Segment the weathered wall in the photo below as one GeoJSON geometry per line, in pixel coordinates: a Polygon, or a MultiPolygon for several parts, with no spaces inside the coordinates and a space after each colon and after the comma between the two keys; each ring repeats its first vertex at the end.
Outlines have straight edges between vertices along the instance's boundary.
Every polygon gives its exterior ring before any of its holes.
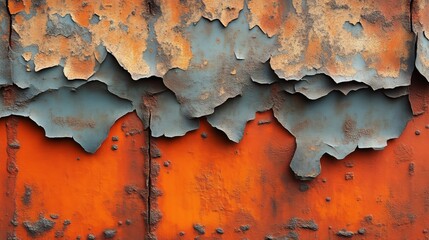
{"type": "Polygon", "coordinates": [[[0,150],[2,195],[0,199],[0,230],[5,238],[16,239],[39,238],[43,239],[87,237],[129,239],[223,238],[276,239],[332,239],[354,233],[354,238],[377,239],[422,239],[429,237],[425,215],[428,205],[425,159],[425,150],[429,120],[426,113],[429,95],[427,16],[429,3],[420,0],[408,1],[289,0],[185,1],[156,0],[138,1],[100,1],[2,0],[0,6],[0,94],[0,150]]]}

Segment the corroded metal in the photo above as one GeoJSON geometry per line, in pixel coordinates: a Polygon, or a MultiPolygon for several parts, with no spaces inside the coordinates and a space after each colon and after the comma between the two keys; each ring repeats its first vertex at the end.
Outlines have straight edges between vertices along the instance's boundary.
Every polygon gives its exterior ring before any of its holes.
{"type": "Polygon", "coordinates": [[[10,62],[8,57],[8,53],[10,36],[10,23],[11,17],[7,10],[7,0],[2,0],[0,3],[0,67],[0,86],[11,83],[10,62]]]}
{"type": "Polygon", "coordinates": [[[0,158],[7,160],[0,167],[7,174],[0,179],[7,192],[0,198],[5,214],[0,216],[0,228],[11,239],[32,235],[44,238],[94,238],[157,239],[193,238],[196,234],[214,238],[295,239],[299,237],[308,239],[340,237],[393,238],[386,233],[394,232],[402,238],[421,238],[429,232],[422,214],[428,211],[429,201],[424,163],[428,124],[429,74],[429,2],[425,0],[229,0],[120,0],[87,1],[65,0],[0,0],[0,118],[10,117],[0,127],[6,135],[0,138],[0,158]],[[289,164],[298,179],[307,180],[322,174],[321,178],[309,183],[296,182],[285,167],[289,164]],[[327,161],[327,171],[321,172],[321,159],[330,159],[328,155],[346,162],[327,161]],[[362,215],[369,209],[379,215],[374,217],[362,215]],[[378,152],[354,150],[362,148],[386,150],[378,152]],[[82,149],[70,142],[58,138],[72,138],[82,149]],[[412,225],[409,237],[402,231],[412,225]],[[390,179],[390,184],[372,184],[390,179]],[[414,188],[400,188],[405,182],[414,188]],[[42,134],[55,140],[37,138],[42,134]],[[49,212],[59,210],[62,217],[49,212]],[[352,168],[358,158],[360,167],[352,168]],[[363,159],[377,159],[376,164],[363,159]],[[401,194],[405,189],[414,194],[401,194]],[[395,171],[402,165],[404,172],[395,171]],[[44,129],[32,127],[35,123],[44,129]],[[365,182],[363,186],[350,185],[365,182]],[[336,214],[340,210],[348,214],[336,214]]]}
{"type": "Polygon", "coordinates": [[[299,95],[294,95],[280,92],[274,107],[274,114],[278,121],[295,136],[297,145],[291,164],[291,168],[297,176],[304,179],[313,178],[320,174],[320,159],[324,154],[328,154],[338,159],[343,159],[357,148],[364,148],[383,149],[387,144],[387,140],[397,138],[402,132],[412,115],[407,97],[391,99],[379,91],[375,92],[368,90],[360,90],[345,96],[338,92],[334,92],[323,98],[313,101],[299,95]]]}
{"type": "Polygon", "coordinates": [[[429,80],[429,70],[428,72],[429,64],[429,39],[428,35],[429,21],[428,15],[429,9],[429,5],[428,1],[422,0],[414,0],[413,3],[413,7],[412,11],[413,15],[413,29],[417,36],[417,44],[415,65],[419,72],[429,80]]]}
{"type": "Polygon", "coordinates": [[[145,1],[38,1],[2,1],[0,12],[1,46],[0,91],[3,97],[0,116],[19,115],[28,117],[43,127],[48,137],[72,137],[88,151],[94,152],[105,138],[107,131],[117,119],[131,111],[136,111],[146,129],[150,128],[151,136],[181,136],[200,127],[198,118],[207,117],[209,124],[224,132],[230,140],[237,142],[241,140],[247,122],[253,119],[256,112],[273,109],[282,125],[297,138],[298,147],[296,155],[308,154],[304,143],[316,143],[325,146],[312,157],[307,158],[313,165],[302,165],[296,173],[302,177],[318,175],[317,163],[324,152],[341,159],[358,147],[380,148],[387,139],[398,137],[409,117],[410,106],[405,103],[414,66],[428,79],[427,52],[429,41],[425,34],[427,18],[426,1],[365,1],[333,0],[282,1],[278,0],[190,1],[149,0],[145,1]],[[352,114],[357,126],[366,126],[374,132],[348,144],[339,144],[340,138],[330,130],[341,131],[341,121],[352,114]],[[332,112],[337,118],[321,123],[313,120],[323,117],[329,109],[348,100],[350,105],[332,112]],[[304,129],[316,129],[314,135],[296,130],[295,124],[304,123],[310,124],[304,129]],[[392,114],[379,114],[383,108],[388,109],[392,114]],[[363,118],[365,111],[372,112],[371,118],[363,118]],[[79,129],[70,125],[69,121],[81,124],[79,129]],[[384,120],[391,125],[376,125],[384,120]],[[104,118],[103,111],[110,112],[104,118]],[[42,108],[43,103],[50,109],[42,108]]]}

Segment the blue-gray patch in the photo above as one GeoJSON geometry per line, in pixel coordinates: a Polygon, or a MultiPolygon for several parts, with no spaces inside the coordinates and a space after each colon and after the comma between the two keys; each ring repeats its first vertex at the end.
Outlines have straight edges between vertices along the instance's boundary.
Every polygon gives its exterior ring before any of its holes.
{"type": "Polygon", "coordinates": [[[362,36],[362,34],[363,28],[361,23],[359,22],[355,23],[357,24],[352,24],[351,22],[347,21],[343,24],[343,28],[351,33],[353,37],[358,38],[362,36]]]}
{"type": "Polygon", "coordinates": [[[320,174],[320,159],[325,153],[341,160],[357,148],[366,148],[381,149],[385,147],[389,139],[397,138],[402,132],[412,115],[407,97],[392,99],[386,96],[380,91],[375,92],[367,89],[349,93],[347,97],[337,92],[333,92],[326,96],[315,101],[310,100],[299,94],[291,94],[284,92],[280,92],[279,100],[274,107],[274,114],[280,123],[295,136],[297,147],[290,166],[297,176],[301,178],[313,178],[320,174]]]}
{"type": "Polygon", "coordinates": [[[5,85],[11,85],[11,69],[10,62],[8,57],[9,49],[9,38],[10,30],[9,26],[10,22],[10,16],[7,10],[7,5],[6,7],[7,0],[0,0],[0,17],[2,20],[0,23],[0,32],[1,36],[0,41],[0,86],[5,85]]]}
{"type": "Polygon", "coordinates": [[[109,93],[105,85],[99,82],[90,82],[81,86],[76,89],[72,88],[64,87],[57,90],[48,91],[41,93],[33,88],[24,89],[12,88],[3,88],[1,92],[10,91],[14,91],[13,105],[9,105],[7,101],[0,101],[0,117],[12,115],[25,116],[31,119],[44,129],[47,137],[56,138],[71,137],[84,148],[88,152],[93,153],[97,150],[108,134],[110,128],[117,119],[129,112],[133,110],[131,103],[127,101],[109,93]]]}
{"type": "Polygon", "coordinates": [[[270,38],[265,35],[257,26],[249,31],[249,26],[246,16],[249,10],[245,7],[240,13],[238,18],[230,23],[225,29],[220,22],[216,20],[211,22],[203,18],[197,24],[188,27],[184,36],[188,36],[192,49],[193,57],[187,70],[173,69],[167,72],[163,79],[166,86],[174,92],[180,104],[185,115],[189,117],[200,117],[214,113],[214,108],[224,103],[227,99],[235,97],[241,94],[244,87],[252,82],[252,77],[257,82],[266,83],[270,83],[270,77],[273,73],[268,64],[265,64],[270,57],[270,53],[276,45],[277,41],[276,37],[270,38]],[[266,73],[267,77],[263,77],[266,73]]]}
{"type": "Polygon", "coordinates": [[[427,37],[425,32],[422,31],[418,33],[417,40],[417,48],[416,55],[417,53],[415,65],[416,67],[423,76],[429,81],[429,70],[427,64],[427,63],[422,62],[422,59],[429,59],[429,40],[427,37]]]}
{"type": "Polygon", "coordinates": [[[145,128],[151,127],[152,136],[156,137],[164,135],[168,137],[181,136],[187,132],[199,128],[198,120],[186,118],[180,111],[180,105],[175,99],[174,94],[167,89],[163,84],[161,78],[151,78],[138,81],[134,81],[129,74],[119,64],[112,55],[108,54],[107,58],[103,63],[100,68],[88,81],[98,80],[106,84],[110,92],[124,99],[131,101],[135,110],[142,121],[145,128]]]}
{"type": "Polygon", "coordinates": [[[92,35],[89,31],[89,30],[85,28],[80,26],[73,21],[70,14],[66,14],[65,16],[61,16],[58,14],[54,14],[52,15],[48,15],[48,20],[46,26],[46,31],[48,35],[57,36],[71,37],[72,35],[76,35],[81,36],[83,40],[89,43],[92,41],[92,35]]]}
{"type": "Polygon", "coordinates": [[[224,132],[231,141],[238,142],[242,139],[247,121],[255,119],[255,113],[258,112],[266,111],[272,108],[273,103],[271,97],[272,85],[260,85],[256,83],[251,83],[244,88],[242,94],[232,99],[227,100],[224,104],[216,108],[214,114],[207,117],[208,122],[214,127],[224,132]]]}

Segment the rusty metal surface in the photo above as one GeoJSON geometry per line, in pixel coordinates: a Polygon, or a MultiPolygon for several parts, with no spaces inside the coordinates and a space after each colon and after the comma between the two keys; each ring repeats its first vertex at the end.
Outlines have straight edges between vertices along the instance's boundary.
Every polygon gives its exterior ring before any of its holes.
{"type": "Polygon", "coordinates": [[[8,52],[10,37],[10,25],[11,17],[7,10],[6,0],[2,0],[0,3],[0,67],[0,85],[11,84],[11,75],[10,62],[8,56],[9,50],[8,52]]]}
{"type": "Polygon", "coordinates": [[[427,213],[429,209],[429,188],[427,180],[428,168],[427,161],[429,154],[427,150],[429,116],[428,111],[412,119],[407,125],[402,135],[397,139],[389,141],[388,146],[381,151],[357,150],[341,161],[327,155],[322,158],[322,173],[312,181],[297,181],[288,167],[295,152],[296,144],[293,136],[282,128],[270,111],[256,114],[255,120],[247,124],[244,137],[238,144],[225,141],[221,133],[203,121],[199,130],[177,139],[160,138],[154,140],[163,155],[153,161],[161,166],[160,173],[154,185],[164,193],[158,199],[158,208],[162,213],[162,220],[157,224],[156,233],[159,239],[347,239],[337,234],[348,234],[354,239],[425,239],[429,238],[427,213]],[[204,228],[204,234],[194,228],[196,224],[204,228]],[[223,234],[218,233],[217,229],[223,230],[223,234]],[[264,124],[258,122],[270,122],[264,124]],[[215,145],[217,150],[213,151],[215,145]]]}
{"type": "Polygon", "coordinates": [[[385,88],[391,88],[409,85],[414,61],[414,46],[415,38],[411,31],[410,6],[410,1],[358,1],[312,0],[310,1],[292,1],[287,4],[280,4],[280,1],[269,1],[263,5],[272,5],[279,9],[273,13],[265,11],[257,11],[254,23],[264,29],[265,24],[268,32],[279,35],[279,52],[274,54],[270,62],[272,67],[281,78],[290,79],[300,79],[306,75],[313,75],[317,73],[323,73],[333,78],[337,83],[354,80],[369,85],[374,89],[385,88]],[[271,25],[269,20],[272,15],[281,27],[276,29],[271,25]]]}
{"type": "MultiPolygon", "coordinates": [[[[0,121],[5,121],[6,139],[0,139],[0,144],[8,145],[6,153],[0,153],[6,160],[7,177],[1,180],[12,192],[0,200],[5,202],[7,218],[15,214],[10,208],[19,209],[21,205],[9,202],[29,189],[17,178],[17,159],[20,152],[30,155],[38,150],[21,151],[14,141],[20,121],[29,127],[26,117],[43,128],[45,136],[59,142],[63,138],[71,138],[89,153],[106,152],[109,133],[129,112],[135,112],[138,118],[132,118],[141,125],[126,136],[144,135],[146,142],[139,142],[140,153],[147,154],[143,168],[147,189],[145,211],[142,215],[147,225],[143,234],[151,240],[156,234],[173,238],[168,230],[157,230],[165,205],[158,202],[157,180],[163,181],[160,173],[161,159],[167,161],[161,152],[181,150],[179,154],[205,156],[192,147],[192,141],[205,141],[207,133],[200,130],[215,128],[222,132],[208,149],[213,156],[231,158],[240,153],[221,155],[222,146],[254,147],[258,145],[279,147],[270,151],[282,151],[281,147],[295,140],[296,148],[287,148],[294,175],[301,179],[312,179],[322,174],[320,162],[326,154],[338,159],[347,159],[357,148],[389,149],[388,141],[400,137],[409,120],[426,115],[428,105],[427,94],[429,75],[428,1],[360,0],[263,0],[203,1],[180,0],[110,1],[0,0],[0,121]],[[270,137],[253,135],[255,139],[245,141],[249,123],[255,129],[269,126],[276,121],[275,135],[288,143],[267,141],[270,137]],[[273,111],[266,119],[255,119],[259,112],[273,111]],[[294,137],[279,136],[287,131],[294,137]],[[177,141],[178,147],[166,148],[177,141]]],[[[56,228],[46,214],[40,216],[33,212],[25,217],[27,222],[20,231],[38,228],[56,228]]],[[[308,218],[294,219],[290,216],[296,227],[312,225],[308,218]]],[[[200,193],[217,186],[207,185],[200,185],[200,193]]],[[[118,152],[118,144],[111,144],[109,152],[118,152]]],[[[245,223],[239,230],[244,236],[248,230],[245,223]]],[[[170,222],[178,220],[169,217],[171,209],[164,210],[170,222]]],[[[193,229],[201,233],[203,226],[196,224],[193,229]]],[[[116,229],[106,229],[107,235],[113,234],[116,229]]],[[[12,229],[2,222],[0,229],[12,229]]],[[[30,171],[24,169],[24,177],[30,176],[30,171]]],[[[207,183],[206,175],[197,180],[207,183]]],[[[205,161],[190,156],[190,161],[205,161]]],[[[265,161],[270,157],[262,154],[261,159],[265,161]]],[[[40,184],[48,184],[42,177],[40,184]]],[[[216,194],[204,200],[209,202],[216,194]]]]}
{"type": "Polygon", "coordinates": [[[107,229],[116,231],[116,239],[142,239],[146,233],[147,225],[141,215],[147,210],[146,200],[149,195],[145,180],[145,170],[148,165],[147,154],[140,149],[147,144],[147,134],[137,116],[133,114],[122,118],[109,130],[108,139],[95,154],[88,154],[78,145],[69,139],[58,139],[54,140],[45,138],[43,130],[27,119],[20,117],[11,117],[0,120],[1,131],[0,142],[2,165],[0,207],[0,239],[91,239],[87,237],[92,235],[99,239],[104,239],[104,233],[107,229]],[[15,164],[16,173],[11,167],[9,175],[4,173],[3,157],[7,157],[9,164],[15,164]],[[116,150],[112,150],[112,146],[116,146],[116,150]],[[3,134],[6,129],[7,135],[3,134]]]}
{"type": "Polygon", "coordinates": [[[247,13],[243,9],[238,19],[232,22],[225,28],[217,21],[209,22],[208,20],[202,19],[194,25],[190,26],[186,34],[190,36],[189,41],[190,41],[193,57],[190,62],[189,66],[186,70],[176,69],[169,71],[164,77],[164,82],[176,95],[180,103],[183,107],[184,114],[191,117],[200,117],[214,113],[214,108],[224,103],[227,99],[235,97],[241,94],[245,86],[250,84],[253,77],[260,80],[258,82],[271,82],[275,79],[269,79],[270,75],[270,70],[268,65],[264,63],[270,58],[270,51],[274,46],[276,38],[267,38],[258,28],[249,29],[248,23],[245,17],[247,13]],[[264,76],[265,74],[268,79],[259,79],[254,73],[264,76]]]}
{"type": "Polygon", "coordinates": [[[428,32],[427,32],[429,25],[429,19],[427,15],[429,8],[429,3],[424,0],[418,0],[413,2],[413,6],[412,11],[413,15],[413,30],[417,36],[416,57],[415,65],[419,72],[429,80],[429,75],[428,71],[429,63],[428,61],[429,55],[428,49],[429,45],[428,32]]]}
{"type": "Polygon", "coordinates": [[[296,139],[297,146],[290,167],[299,178],[313,178],[320,174],[320,159],[324,154],[328,154],[338,159],[343,159],[357,148],[366,148],[383,149],[387,144],[387,140],[397,138],[402,132],[406,124],[412,115],[407,97],[392,99],[379,92],[374,92],[370,90],[361,90],[351,93],[346,96],[336,92],[316,101],[311,101],[300,95],[293,95],[281,92],[274,107],[274,114],[277,119],[296,139]]]}
{"type": "MultiPolygon", "coordinates": [[[[322,99],[333,91],[339,91],[346,95],[361,88],[387,89],[386,95],[395,99],[406,94],[414,64],[414,50],[415,36],[411,28],[410,2],[368,1],[359,2],[311,1],[233,1],[226,3],[215,1],[178,1],[112,2],[32,1],[25,0],[4,2],[2,13],[3,47],[9,49],[3,69],[6,74],[11,64],[10,76],[4,78],[3,82],[16,85],[17,102],[1,115],[21,115],[29,117],[45,128],[48,137],[72,137],[90,152],[94,152],[100,144],[114,120],[132,110],[136,111],[146,128],[151,128],[152,136],[181,136],[199,127],[197,118],[207,116],[209,123],[226,133],[229,139],[238,142],[242,137],[245,124],[255,112],[270,110],[277,97],[269,90],[279,85],[291,94],[302,94],[313,100],[322,99]],[[110,121],[100,117],[86,129],[95,131],[85,136],[59,129],[49,131],[47,115],[34,116],[38,99],[55,102],[58,109],[69,109],[68,118],[84,121],[91,118],[84,108],[70,108],[66,102],[75,102],[71,95],[63,101],[56,101],[53,94],[45,91],[70,91],[87,88],[88,81],[98,81],[106,90],[103,107],[117,112],[110,121]],[[116,97],[128,100],[120,106],[115,104],[116,97]],[[92,126],[102,126],[100,130],[92,126]]],[[[389,136],[396,137],[402,128],[397,126],[389,136]]],[[[83,94],[81,102],[92,101],[83,94]]],[[[347,114],[348,109],[339,114],[347,114]]]]}
{"type": "MultiPolygon", "coordinates": [[[[2,116],[15,115],[27,116],[46,128],[48,137],[72,137],[90,152],[94,152],[106,136],[106,132],[116,119],[133,110],[137,112],[145,127],[151,129],[152,136],[181,136],[199,127],[197,118],[207,116],[209,123],[226,133],[229,139],[239,142],[243,134],[245,123],[253,118],[254,112],[270,110],[279,97],[268,89],[283,88],[286,92],[322,102],[331,92],[339,91],[346,95],[363,88],[386,90],[385,94],[394,100],[407,94],[415,59],[414,49],[416,35],[423,34],[425,23],[423,2],[412,5],[408,2],[380,1],[344,2],[315,0],[302,2],[296,1],[274,1],[234,1],[227,3],[212,1],[195,2],[189,1],[149,1],[139,4],[132,2],[65,2],[60,4],[55,1],[11,1],[2,8],[3,47],[9,49],[4,67],[3,85],[13,83],[16,87],[2,87],[7,102],[14,97],[16,102],[3,107],[2,116]],[[70,108],[67,102],[75,102],[71,95],[62,101],[56,101],[51,91],[73,91],[96,85],[87,81],[98,81],[106,90],[102,108],[118,111],[109,119],[99,117],[85,128],[72,126],[76,130],[48,129],[53,124],[45,113],[35,117],[38,99],[55,102],[56,108],[70,111],[65,118],[87,123],[93,111],[82,108],[70,108]],[[77,134],[76,128],[93,130],[91,134],[77,134]],[[121,106],[114,104],[118,96],[124,100],[121,106]],[[6,95],[12,91],[17,97],[6,95]]],[[[422,59],[425,42],[418,40],[416,66],[425,75],[422,59]]],[[[386,139],[399,136],[403,123],[391,129],[386,139]]],[[[340,144],[335,144],[336,151],[352,152],[340,144]]],[[[334,129],[338,125],[333,121],[328,121],[326,129],[334,129]]],[[[374,96],[375,105],[389,103],[374,96]]],[[[84,94],[79,102],[92,101],[84,94]]],[[[345,108],[339,115],[346,115],[352,110],[345,108]]],[[[317,141],[329,145],[321,135],[317,141]]],[[[306,102],[304,98],[297,97],[293,101],[306,102]]],[[[302,116],[292,111],[289,115],[302,116]]],[[[380,147],[369,143],[367,147],[380,147]]],[[[394,109],[402,111],[402,105],[394,109]]],[[[370,97],[379,94],[373,91],[370,97]]],[[[359,119],[353,119],[360,126],[359,119]]],[[[387,120],[380,115],[379,120],[387,120]]],[[[313,141],[307,139],[297,141],[313,141]]]]}
{"type": "Polygon", "coordinates": [[[273,107],[273,102],[271,98],[272,86],[260,85],[256,83],[251,83],[243,89],[243,94],[239,97],[228,100],[229,101],[216,109],[216,113],[207,117],[208,122],[214,127],[224,132],[231,141],[238,142],[242,139],[245,127],[247,122],[254,119],[256,112],[261,112],[269,110],[273,107]]]}

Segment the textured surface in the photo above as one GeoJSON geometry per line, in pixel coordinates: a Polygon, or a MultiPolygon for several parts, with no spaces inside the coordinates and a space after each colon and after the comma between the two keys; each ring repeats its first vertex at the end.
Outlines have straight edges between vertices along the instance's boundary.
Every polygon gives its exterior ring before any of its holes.
{"type": "Polygon", "coordinates": [[[429,224],[422,216],[426,211],[425,158],[429,81],[429,3],[425,0],[402,1],[386,0],[241,0],[225,1],[203,0],[86,1],[64,0],[0,0],[0,140],[1,182],[4,190],[0,200],[0,227],[1,239],[30,238],[74,238],[163,239],[225,238],[276,239],[332,239],[338,237],[377,239],[422,239],[427,237],[429,224]],[[373,221],[365,218],[367,209],[373,213],[373,221]]]}
{"type": "Polygon", "coordinates": [[[159,239],[193,239],[197,236],[202,239],[262,239],[271,236],[275,239],[286,239],[297,234],[299,239],[343,239],[336,234],[343,229],[354,233],[353,239],[425,239],[429,236],[427,231],[429,224],[427,216],[429,199],[427,177],[429,169],[427,165],[429,132],[425,127],[429,122],[429,116],[426,112],[410,121],[400,138],[390,141],[385,149],[379,151],[367,150],[358,150],[340,161],[328,156],[322,158],[322,174],[312,181],[297,181],[288,167],[293,156],[296,146],[294,138],[275,119],[271,112],[256,114],[255,120],[247,124],[242,141],[238,144],[225,141],[225,137],[208,124],[203,122],[200,129],[181,138],[172,140],[164,138],[154,140],[162,153],[161,157],[152,161],[162,166],[155,187],[164,193],[157,201],[163,216],[157,227],[156,234],[159,239]],[[291,218],[298,218],[306,221],[313,220],[318,226],[317,231],[298,227],[294,229],[288,228],[291,218]],[[193,224],[199,224],[205,227],[205,234],[201,235],[193,228],[193,224]],[[249,225],[249,231],[241,231],[240,226],[249,225]],[[216,233],[217,227],[225,230],[223,235],[216,233]],[[360,228],[366,230],[363,235],[357,233],[360,228]],[[163,166],[164,161],[170,161],[168,167],[163,166]],[[420,135],[416,135],[414,131],[420,131],[420,135]],[[260,121],[269,123],[260,125],[260,121]],[[208,137],[202,138],[202,133],[208,137]],[[180,237],[182,231],[185,235],[180,237]]]}
{"type": "MultiPolygon", "coordinates": [[[[274,0],[264,4],[275,5],[279,8],[279,16],[278,20],[282,27],[272,33],[278,34],[280,47],[279,52],[274,54],[271,60],[271,66],[281,78],[290,79],[299,79],[306,75],[313,75],[317,73],[324,73],[332,77],[337,83],[354,80],[368,84],[374,89],[383,88],[393,88],[399,86],[409,85],[413,68],[414,52],[414,36],[411,31],[410,8],[410,1],[349,1],[323,0],[293,1],[287,5],[274,0]]],[[[254,24],[261,25],[265,29],[262,19],[270,18],[271,11],[259,11],[261,16],[255,18],[254,24]]],[[[274,31],[267,23],[267,31],[274,31]]]]}
{"type": "Polygon", "coordinates": [[[428,36],[429,20],[428,16],[429,6],[429,2],[424,0],[418,0],[413,2],[413,7],[412,11],[413,15],[413,29],[417,36],[416,60],[415,64],[417,69],[429,80],[429,74],[428,70],[429,66],[429,41],[428,36]]]}
{"type": "Polygon", "coordinates": [[[103,239],[103,230],[108,229],[116,229],[118,237],[122,239],[143,239],[146,232],[146,224],[141,214],[145,212],[147,206],[144,200],[148,195],[144,173],[148,163],[148,155],[139,148],[147,144],[146,135],[142,125],[136,115],[126,115],[117,122],[109,132],[108,139],[95,154],[86,153],[80,146],[70,140],[62,139],[45,139],[43,130],[27,119],[19,117],[11,117],[0,120],[0,156],[2,161],[0,182],[2,186],[2,194],[0,198],[0,223],[1,231],[0,239],[14,239],[9,237],[15,236],[21,239],[33,239],[23,223],[27,221],[32,223],[38,221],[41,216],[55,223],[52,229],[38,228],[37,239],[55,239],[62,236],[66,239],[75,239],[79,236],[83,239],[87,239],[87,234],[93,234],[98,239],[103,239]],[[14,164],[17,170],[15,176],[14,171],[4,170],[6,158],[8,164],[14,164]],[[112,145],[116,145],[118,150],[112,151],[112,145]],[[131,223],[126,225],[127,219],[131,223]]]}
{"type": "MultiPolygon", "coordinates": [[[[322,101],[329,93],[338,91],[345,95],[360,89],[386,89],[385,94],[391,98],[406,96],[414,64],[415,35],[410,23],[421,23],[415,32],[423,35],[424,19],[416,15],[424,10],[424,2],[412,7],[408,2],[382,1],[342,2],[317,0],[307,1],[230,1],[226,3],[218,1],[172,1],[116,2],[34,1],[24,0],[3,2],[2,15],[3,50],[2,85],[15,84],[1,89],[5,100],[2,116],[15,115],[27,116],[43,126],[48,137],[72,137],[88,151],[94,152],[106,136],[106,132],[116,119],[131,111],[136,111],[146,129],[150,128],[151,136],[182,136],[198,127],[198,118],[206,116],[210,124],[224,132],[233,141],[238,142],[242,137],[245,124],[253,118],[254,113],[269,110],[281,100],[293,105],[293,98],[279,98],[276,89],[280,88],[292,95],[303,95],[309,99],[322,101]],[[90,101],[94,106],[114,110],[110,120],[102,117],[86,127],[88,134],[80,134],[77,129],[52,128],[47,114],[36,113],[39,99],[55,102],[56,107],[51,114],[60,109],[71,113],[65,117],[82,123],[92,119],[91,107],[76,112],[67,102],[76,102],[71,94],[56,102],[55,93],[77,90],[81,102],[90,101]],[[98,97],[80,96],[79,92],[94,85],[106,89],[99,106],[95,104],[98,97]],[[101,82],[88,85],[88,81],[101,82]],[[118,97],[124,99],[119,106],[118,97]]],[[[401,124],[392,126],[386,139],[399,136],[402,128],[401,124]]],[[[374,97],[375,105],[388,104],[379,97],[374,97]]],[[[327,121],[326,129],[336,129],[336,123],[327,121]]],[[[401,106],[391,105],[397,112],[405,109],[401,106]]],[[[338,115],[346,115],[350,109],[344,108],[338,115]]],[[[301,113],[289,113],[300,119],[301,113]]],[[[420,70],[421,60],[415,63],[420,70]]],[[[324,137],[320,137],[319,142],[325,142],[324,137]]],[[[356,120],[358,125],[367,124],[356,120]]],[[[418,46],[426,43],[419,41],[418,46]]]]}
{"type": "Polygon", "coordinates": [[[412,114],[406,96],[392,100],[380,92],[373,92],[369,90],[360,90],[345,96],[336,92],[316,101],[311,101],[300,95],[280,94],[274,107],[274,114],[278,121],[295,136],[297,146],[291,164],[291,168],[298,177],[305,178],[311,178],[320,174],[320,158],[326,153],[338,159],[342,159],[357,148],[366,148],[383,149],[387,144],[387,140],[397,138],[402,132],[412,114]]]}

